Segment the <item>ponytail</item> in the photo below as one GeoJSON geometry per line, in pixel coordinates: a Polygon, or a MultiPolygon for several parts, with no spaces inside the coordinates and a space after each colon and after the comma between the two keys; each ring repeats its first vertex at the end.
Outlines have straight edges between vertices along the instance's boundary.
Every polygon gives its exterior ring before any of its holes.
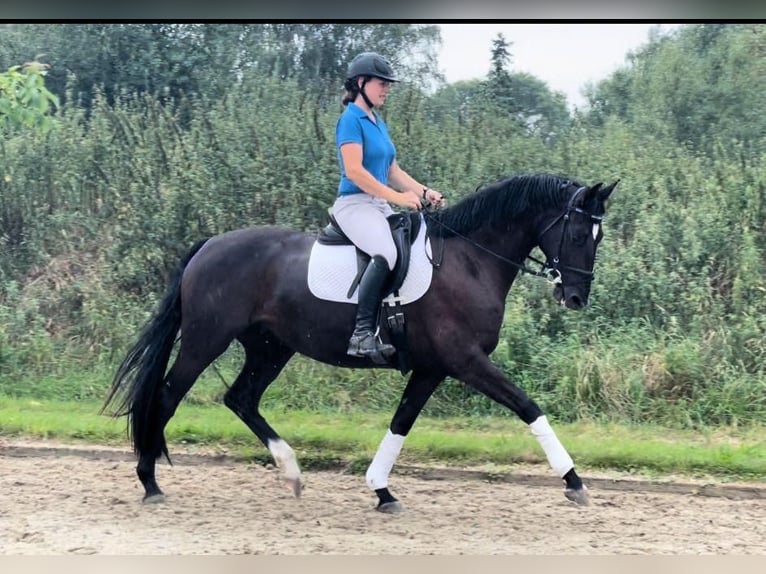
{"type": "Polygon", "coordinates": [[[349,103],[355,101],[360,91],[357,80],[356,78],[348,78],[344,83],[344,87],[345,93],[342,99],[342,105],[345,107],[349,103]]]}

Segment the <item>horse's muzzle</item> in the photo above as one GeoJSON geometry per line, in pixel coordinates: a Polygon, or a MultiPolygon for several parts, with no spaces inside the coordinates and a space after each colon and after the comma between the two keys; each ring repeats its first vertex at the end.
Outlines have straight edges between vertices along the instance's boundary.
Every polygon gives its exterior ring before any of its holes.
{"type": "Polygon", "coordinates": [[[588,303],[588,299],[587,294],[583,294],[580,289],[572,288],[566,288],[561,283],[554,285],[553,296],[556,301],[567,309],[578,310],[585,308],[588,303]]]}

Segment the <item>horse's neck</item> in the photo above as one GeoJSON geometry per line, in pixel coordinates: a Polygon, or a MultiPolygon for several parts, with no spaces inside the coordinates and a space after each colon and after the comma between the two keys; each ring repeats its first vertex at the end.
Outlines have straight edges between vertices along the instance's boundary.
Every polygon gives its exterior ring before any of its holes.
{"type": "Polygon", "coordinates": [[[535,240],[520,226],[514,226],[511,231],[499,232],[488,230],[482,230],[475,233],[469,238],[476,244],[471,246],[471,257],[475,257],[476,262],[498,279],[498,285],[504,296],[507,294],[525,262],[536,244],[535,240]]]}
{"type": "Polygon", "coordinates": [[[490,251],[495,254],[494,259],[499,261],[506,259],[522,263],[531,252],[535,245],[535,241],[526,231],[523,226],[512,226],[509,231],[479,230],[472,235],[471,239],[479,245],[484,248],[483,251],[490,251]]]}

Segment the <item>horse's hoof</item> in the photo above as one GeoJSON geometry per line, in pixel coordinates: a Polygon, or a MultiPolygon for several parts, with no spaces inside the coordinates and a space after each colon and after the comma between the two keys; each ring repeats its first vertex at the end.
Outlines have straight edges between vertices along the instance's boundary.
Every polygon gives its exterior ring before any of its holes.
{"type": "Polygon", "coordinates": [[[164,503],[166,499],[164,493],[157,493],[145,496],[143,499],[143,504],[155,504],[164,503]]]}
{"type": "Polygon", "coordinates": [[[286,479],[286,483],[288,487],[296,498],[300,498],[303,488],[303,484],[299,477],[295,479],[286,479]]]}
{"type": "Polygon", "coordinates": [[[577,504],[582,506],[586,506],[590,504],[590,497],[588,493],[587,489],[584,485],[583,488],[575,490],[569,488],[565,489],[565,495],[567,499],[577,504]]]}
{"type": "Polygon", "coordinates": [[[402,504],[398,501],[393,501],[380,504],[375,508],[380,512],[390,514],[398,514],[403,512],[404,508],[402,504]]]}

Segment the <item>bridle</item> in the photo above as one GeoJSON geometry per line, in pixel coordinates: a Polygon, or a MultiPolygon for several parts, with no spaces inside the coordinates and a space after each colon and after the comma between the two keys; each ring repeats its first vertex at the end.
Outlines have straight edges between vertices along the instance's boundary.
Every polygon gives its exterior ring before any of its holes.
{"type": "Polygon", "coordinates": [[[544,276],[549,275],[551,276],[549,280],[553,283],[561,283],[561,270],[566,270],[575,273],[583,275],[587,278],[592,279],[595,274],[591,271],[571,266],[560,266],[560,257],[564,243],[564,240],[570,220],[570,214],[574,212],[587,216],[595,224],[601,224],[603,220],[603,216],[598,216],[591,214],[580,208],[574,205],[579,196],[588,188],[584,186],[577,189],[570,199],[565,211],[548,224],[540,234],[538,244],[542,241],[542,237],[560,221],[563,219],[563,226],[556,254],[552,261],[548,260],[544,263],[530,256],[526,257],[541,265],[541,274],[544,276]]]}
{"type": "MultiPolygon", "coordinates": [[[[593,278],[594,272],[571,266],[561,266],[560,259],[569,222],[571,213],[578,213],[588,216],[593,223],[601,224],[603,217],[591,214],[579,207],[575,207],[575,202],[588,187],[583,186],[577,189],[570,199],[565,210],[548,224],[540,234],[537,242],[539,246],[544,235],[563,220],[563,227],[556,255],[553,258],[549,258],[544,262],[530,255],[525,258],[540,267],[535,269],[507,258],[483,246],[470,238],[459,233],[440,221],[432,217],[428,212],[424,212],[425,217],[481,250],[519,269],[521,273],[544,278],[553,284],[562,283],[561,271],[564,270],[583,275],[589,279],[593,278]]],[[[437,267],[441,264],[432,260],[432,264],[437,267]]]]}

